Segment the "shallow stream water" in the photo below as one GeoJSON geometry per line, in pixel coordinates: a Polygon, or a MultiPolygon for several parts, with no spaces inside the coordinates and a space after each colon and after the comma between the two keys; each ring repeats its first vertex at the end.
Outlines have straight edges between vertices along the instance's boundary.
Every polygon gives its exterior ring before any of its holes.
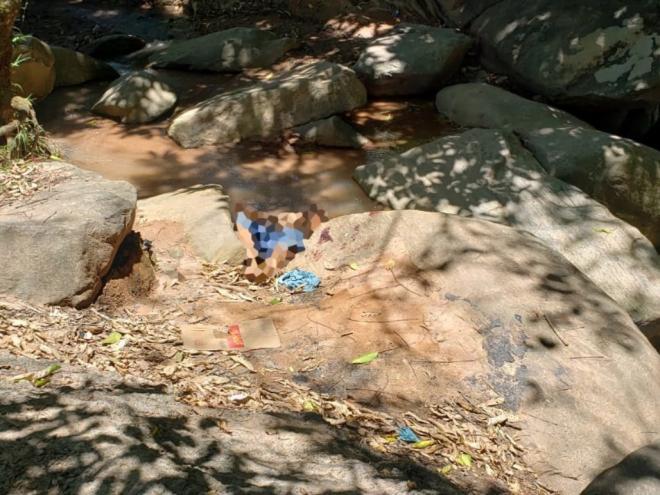
{"type": "MultiPolygon", "coordinates": [[[[242,202],[264,210],[276,211],[305,209],[312,202],[325,209],[331,217],[378,208],[352,179],[353,169],[370,160],[377,160],[393,150],[402,150],[451,132],[452,127],[436,111],[431,100],[371,101],[364,107],[351,112],[346,118],[361,132],[373,141],[375,148],[368,151],[327,148],[294,148],[282,144],[247,142],[232,146],[210,146],[194,149],[183,149],[167,136],[167,129],[171,116],[153,124],[128,126],[93,114],[89,110],[108,85],[107,81],[73,87],[56,89],[47,99],[37,105],[38,117],[58,146],[64,159],[82,168],[95,171],[110,179],[124,179],[135,185],[141,198],[147,197],[201,183],[217,183],[223,186],[233,202],[242,202]]],[[[180,100],[176,112],[213,95],[243,83],[240,77],[176,71],[162,71],[163,77],[177,92],[180,100]]]]}

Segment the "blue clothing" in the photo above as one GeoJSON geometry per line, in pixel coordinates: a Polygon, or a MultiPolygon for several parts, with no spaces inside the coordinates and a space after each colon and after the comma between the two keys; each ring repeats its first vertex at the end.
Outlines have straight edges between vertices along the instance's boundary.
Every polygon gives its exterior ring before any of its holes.
{"type": "Polygon", "coordinates": [[[246,216],[244,212],[237,212],[236,224],[249,231],[252,237],[253,245],[257,251],[259,258],[266,260],[272,255],[277,245],[282,245],[292,252],[296,254],[305,250],[303,233],[297,229],[289,227],[282,227],[278,224],[263,220],[259,221],[252,220],[246,216]]]}

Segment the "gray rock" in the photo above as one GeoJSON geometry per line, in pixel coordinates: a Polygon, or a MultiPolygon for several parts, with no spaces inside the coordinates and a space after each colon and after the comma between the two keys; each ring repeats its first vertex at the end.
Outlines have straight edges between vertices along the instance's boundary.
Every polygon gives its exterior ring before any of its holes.
{"type": "Polygon", "coordinates": [[[371,163],[357,168],[354,176],[370,197],[395,209],[422,209],[475,217],[512,226],[531,233],[563,255],[630,314],[635,321],[643,323],[660,320],[660,258],[651,243],[635,228],[616,218],[603,206],[590,198],[580,190],[548,175],[541,166],[513,135],[493,130],[472,130],[460,135],[442,138],[382,162],[371,163]]]}
{"type": "Polygon", "coordinates": [[[25,382],[15,383],[6,378],[20,373],[40,371],[52,363],[0,354],[0,446],[6,447],[0,451],[0,492],[7,495],[56,492],[81,495],[138,493],[146,495],[219,494],[268,494],[272,495],[350,493],[366,495],[459,495],[463,492],[438,473],[402,459],[389,459],[360,445],[360,439],[348,429],[333,428],[315,416],[282,412],[269,414],[248,411],[192,408],[179,402],[161,386],[114,373],[64,364],[47,388],[38,389],[25,382]]]}
{"type": "Polygon", "coordinates": [[[123,76],[112,84],[94,105],[91,111],[108,117],[120,119],[122,123],[145,123],[153,121],[166,114],[176,105],[177,97],[173,89],[167,84],[159,79],[155,72],[148,70],[143,70],[123,76]]]}
{"type": "Polygon", "coordinates": [[[450,29],[411,24],[402,24],[392,33],[371,42],[360,55],[354,69],[365,84],[369,93],[377,96],[394,95],[413,95],[436,90],[458,70],[465,54],[473,43],[469,37],[450,29]]]}
{"type": "Polygon", "coordinates": [[[578,187],[591,196],[608,207],[615,215],[635,226],[656,246],[660,246],[660,151],[620,137],[592,129],[569,127],[571,128],[540,129],[522,134],[523,142],[548,173],[578,187]]]}
{"type": "Polygon", "coordinates": [[[366,103],[366,90],[353,71],[343,66],[326,62],[316,62],[299,67],[270,80],[215,96],[183,112],[175,118],[167,134],[184,147],[189,148],[212,144],[230,143],[249,138],[269,139],[277,136],[285,129],[354,109],[366,103]]]}
{"type": "Polygon", "coordinates": [[[300,143],[331,147],[350,148],[360,149],[371,144],[370,140],[359,133],[353,127],[338,116],[331,117],[292,128],[293,133],[298,136],[300,143]]]}
{"type": "Polygon", "coordinates": [[[236,262],[242,261],[245,256],[245,248],[238,239],[234,231],[228,196],[224,192],[220,185],[198,185],[138,201],[138,226],[156,221],[169,221],[181,223],[186,236],[198,256],[211,263],[219,263],[227,261],[236,262]]]}
{"type": "Polygon", "coordinates": [[[580,495],[656,495],[660,493],[660,441],[639,449],[628,455],[621,462],[601,473],[580,495]]]}
{"type": "Polygon", "coordinates": [[[16,92],[20,96],[26,97],[30,96],[36,99],[42,99],[49,95],[54,87],[56,74],[55,69],[55,58],[49,45],[32,36],[25,36],[20,43],[14,45],[12,61],[22,60],[17,66],[11,68],[11,81],[16,92]]]}
{"type": "Polygon", "coordinates": [[[500,2],[502,0],[434,0],[440,7],[443,14],[450,22],[457,26],[462,28],[467,26],[476,18],[490,7],[500,2]]]}
{"type": "Polygon", "coordinates": [[[100,37],[94,40],[86,47],[85,52],[93,57],[101,59],[111,59],[130,54],[144,48],[146,43],[142,38],[128,34],[111,34],[100,37]]]}
{"type": "MultiPolygon", "coordinates": [[[[660,421],[660,358],[626,313],[590,280],[563,257],[532,236],[503,225],[453,215],[408,210],[364,213],[339,217],[322,224],[306,243],[307,249],[293,260],[292,266],[314,271],[334,294],[346,294],[346,307],[322,301],[324,322],[366,332],[397,342],[396,333],[411,343],[380,363],[373,372],[339,374],[336,367],[328,382],[336,383],[341,376],[342,387],[352,391],[369,383],[369,387],[400,393],[392,401],[431,402],[455,395],[465,397],[474,404],[483,403],[495,393],[505,401],[501,408],[519,419],[517,440],[525,451],[523,457],[544,484],[562,494],[577,495],[598,473],[620,460],[622,456],[654,441],[660,421]],[[366,318],[370,311],[386,324],[377,329],[348,320],[366,318]],[[418,371],[390,372],[406,356],[418,371]],[[393,278],[386,265],[392,261],[400,289],[390,289],[393,278]],[[425,329],[417,334],[410,327],[423,324],[425,329]],[[395,324],[398,318],[419,319],[395,324]],[[357,273],[347,267],[358,264],[357,273]],[[356,311],[347,315],[347,305],[356,311]]],[[[424,175],[429,181],[440,178],[440,172],[424,175]]],[[[460,161],[452,178],[458,181],[460,161]]],[[[327,339],[319,348],[329,349],[327,339]]]]}
{"type": "Polygon", "coordinates": [[[71,165],[55,162],[35,163],[35,166],[47,169],[55,183],[49,189],[36,193],[28,199],[16,202],[0,209],[0,267],[0,293],[9,294],[37,303],[81,307],[90,304],[101,289],[103,276],[107,273],[120,245],[132,227],[136,205],[136,189],[126,182],[109,181],[96,174],[83,171],[71,165]]]}
{"type": "Polygon", "coordinates": [[[436,96],[436,106],[439,112],[451,120],[464,127],[477,127],[501,129],[518,132],[524,132],[529,130],[570,126],[578,126],[591,127],[586,123],[566,112],[542,103],[536,102],[522,97],[498,87],[483,83],[467,83],[454,85],[441,89],[436,96]]]}
{"type": "Polygon", "coordinates": [[[635,226],[657,246],[660,241],[660,152],[630,140],[596,130],[566,112],[541,103],[535,102],[490,85],[470,83],[446,87],[437,94],[436,105],[439,111],[453,121],[465,127],[482,127],[507,130],[515,132],[547,172],[570,184],[575,185],[610,209],[614,214],[635,226]]]}
{"type": "Polygon", "coordinates": [[[52,46],[51,49],[55,59],[55,69],[56,73],[55,86],[68,86],[81,84],[89,81],[103,79],[113,79],[119,76],[118,72],[109,65],[93,58],[80,52],[57,46],[52,46]]]}
{"type": "Polygon", "coordinates": [[[290,49],[297,45],[297,41],[286,38],[279,38],[270,32],[252,28],[232,28],[188,40],[182,40],[172,41],[161,50],[151,55],[149,59],[155,67],[222,72],[239,72],[246,68],[253,68],[270,67],[290,49]]]}
{"type": "Polygon", "coordinates": [[[660,99],[660,60],[656,50],[660,43],[660,22],[657,0],[632,0],[623,4],[617,0],[588,0],[577,2],[570,0],[536,0],[524,2],[517,0],[501,0],[481,14],[472,24],[471,31],[479,40],[484,64],[492,70],[507,73],[517,84],[556,101],[565,101],[577,104],[639,105],[641,101],[656,105],[660,99]]]}

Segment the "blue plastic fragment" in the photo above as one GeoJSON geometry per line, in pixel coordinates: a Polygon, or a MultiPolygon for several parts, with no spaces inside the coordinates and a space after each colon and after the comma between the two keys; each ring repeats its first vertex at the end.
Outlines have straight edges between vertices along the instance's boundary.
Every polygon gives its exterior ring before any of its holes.
{"type": "Polygon", "coordinates": [[[302,288],[304,292],[310,292],[316,289],[320,284],[320,280],[314,273],[305,271],[298,269],[294,269],[284,274],[277,279],[277,284],[283,286],[292,291],[302,288]]]}
{"type": "Polygon", "coordinates": [[[419,437],[414,433],[412,429],[404,426],[399,428],[399,439],[405,442],[410,443],[416,443],[420,441],[419,437]]]}

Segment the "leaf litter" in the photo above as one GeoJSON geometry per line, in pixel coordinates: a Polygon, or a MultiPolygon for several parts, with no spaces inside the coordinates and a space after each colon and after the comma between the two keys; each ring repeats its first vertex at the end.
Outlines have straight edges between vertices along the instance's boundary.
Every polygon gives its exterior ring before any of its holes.
{"type": "MultiPolygon", "coordinates": [[[[39,307],[12,299],[0,299],[0,347],[17,355],[118,372],[123,375],[139,377],[156,385],[165,385],[178,401],[194,407],[207,408],[242,409],[264,412],[290,411],[317,415],[328,424],[349,429],[357,433],[364,445],[385,455],[409,457],[460,483],[454,475],[466,470],[496,479],[513,489],[519,489],[526,493],[548,493],[525,462],[525,452],[509,433],[518,419],[500,408],[501,399],[473,405],[467,398],[447,399],[442,403],[427,404],[412,411],[392,414],[314,390],[307,385],[294,382],[289,371],[257,367],[240,353],[231,351],[191,351],[183,348],[178,320],[187,317],[179,307],[161,308],[143,316],[117,307],[105,313],[94,308],[76,310],[71,308],[39,307]],[[419,434],[419,441],[408,444],[397,439],[401,425],[419,434]],[[118,342],[129,342],[124,347],[117,347],[118,342]]],[[[272,290],[264,295],[226,269],[206,272],[207,284],[220,284],[231,296],[231,300],[258,300],[267,306],[272,299],[272,290]]],[[[380,356],[374,352],[357,357],[356,364],[367,364],[380,356]]],[[[66,380],[65,373],[53,371],[42,379],[66,380]]]]}

